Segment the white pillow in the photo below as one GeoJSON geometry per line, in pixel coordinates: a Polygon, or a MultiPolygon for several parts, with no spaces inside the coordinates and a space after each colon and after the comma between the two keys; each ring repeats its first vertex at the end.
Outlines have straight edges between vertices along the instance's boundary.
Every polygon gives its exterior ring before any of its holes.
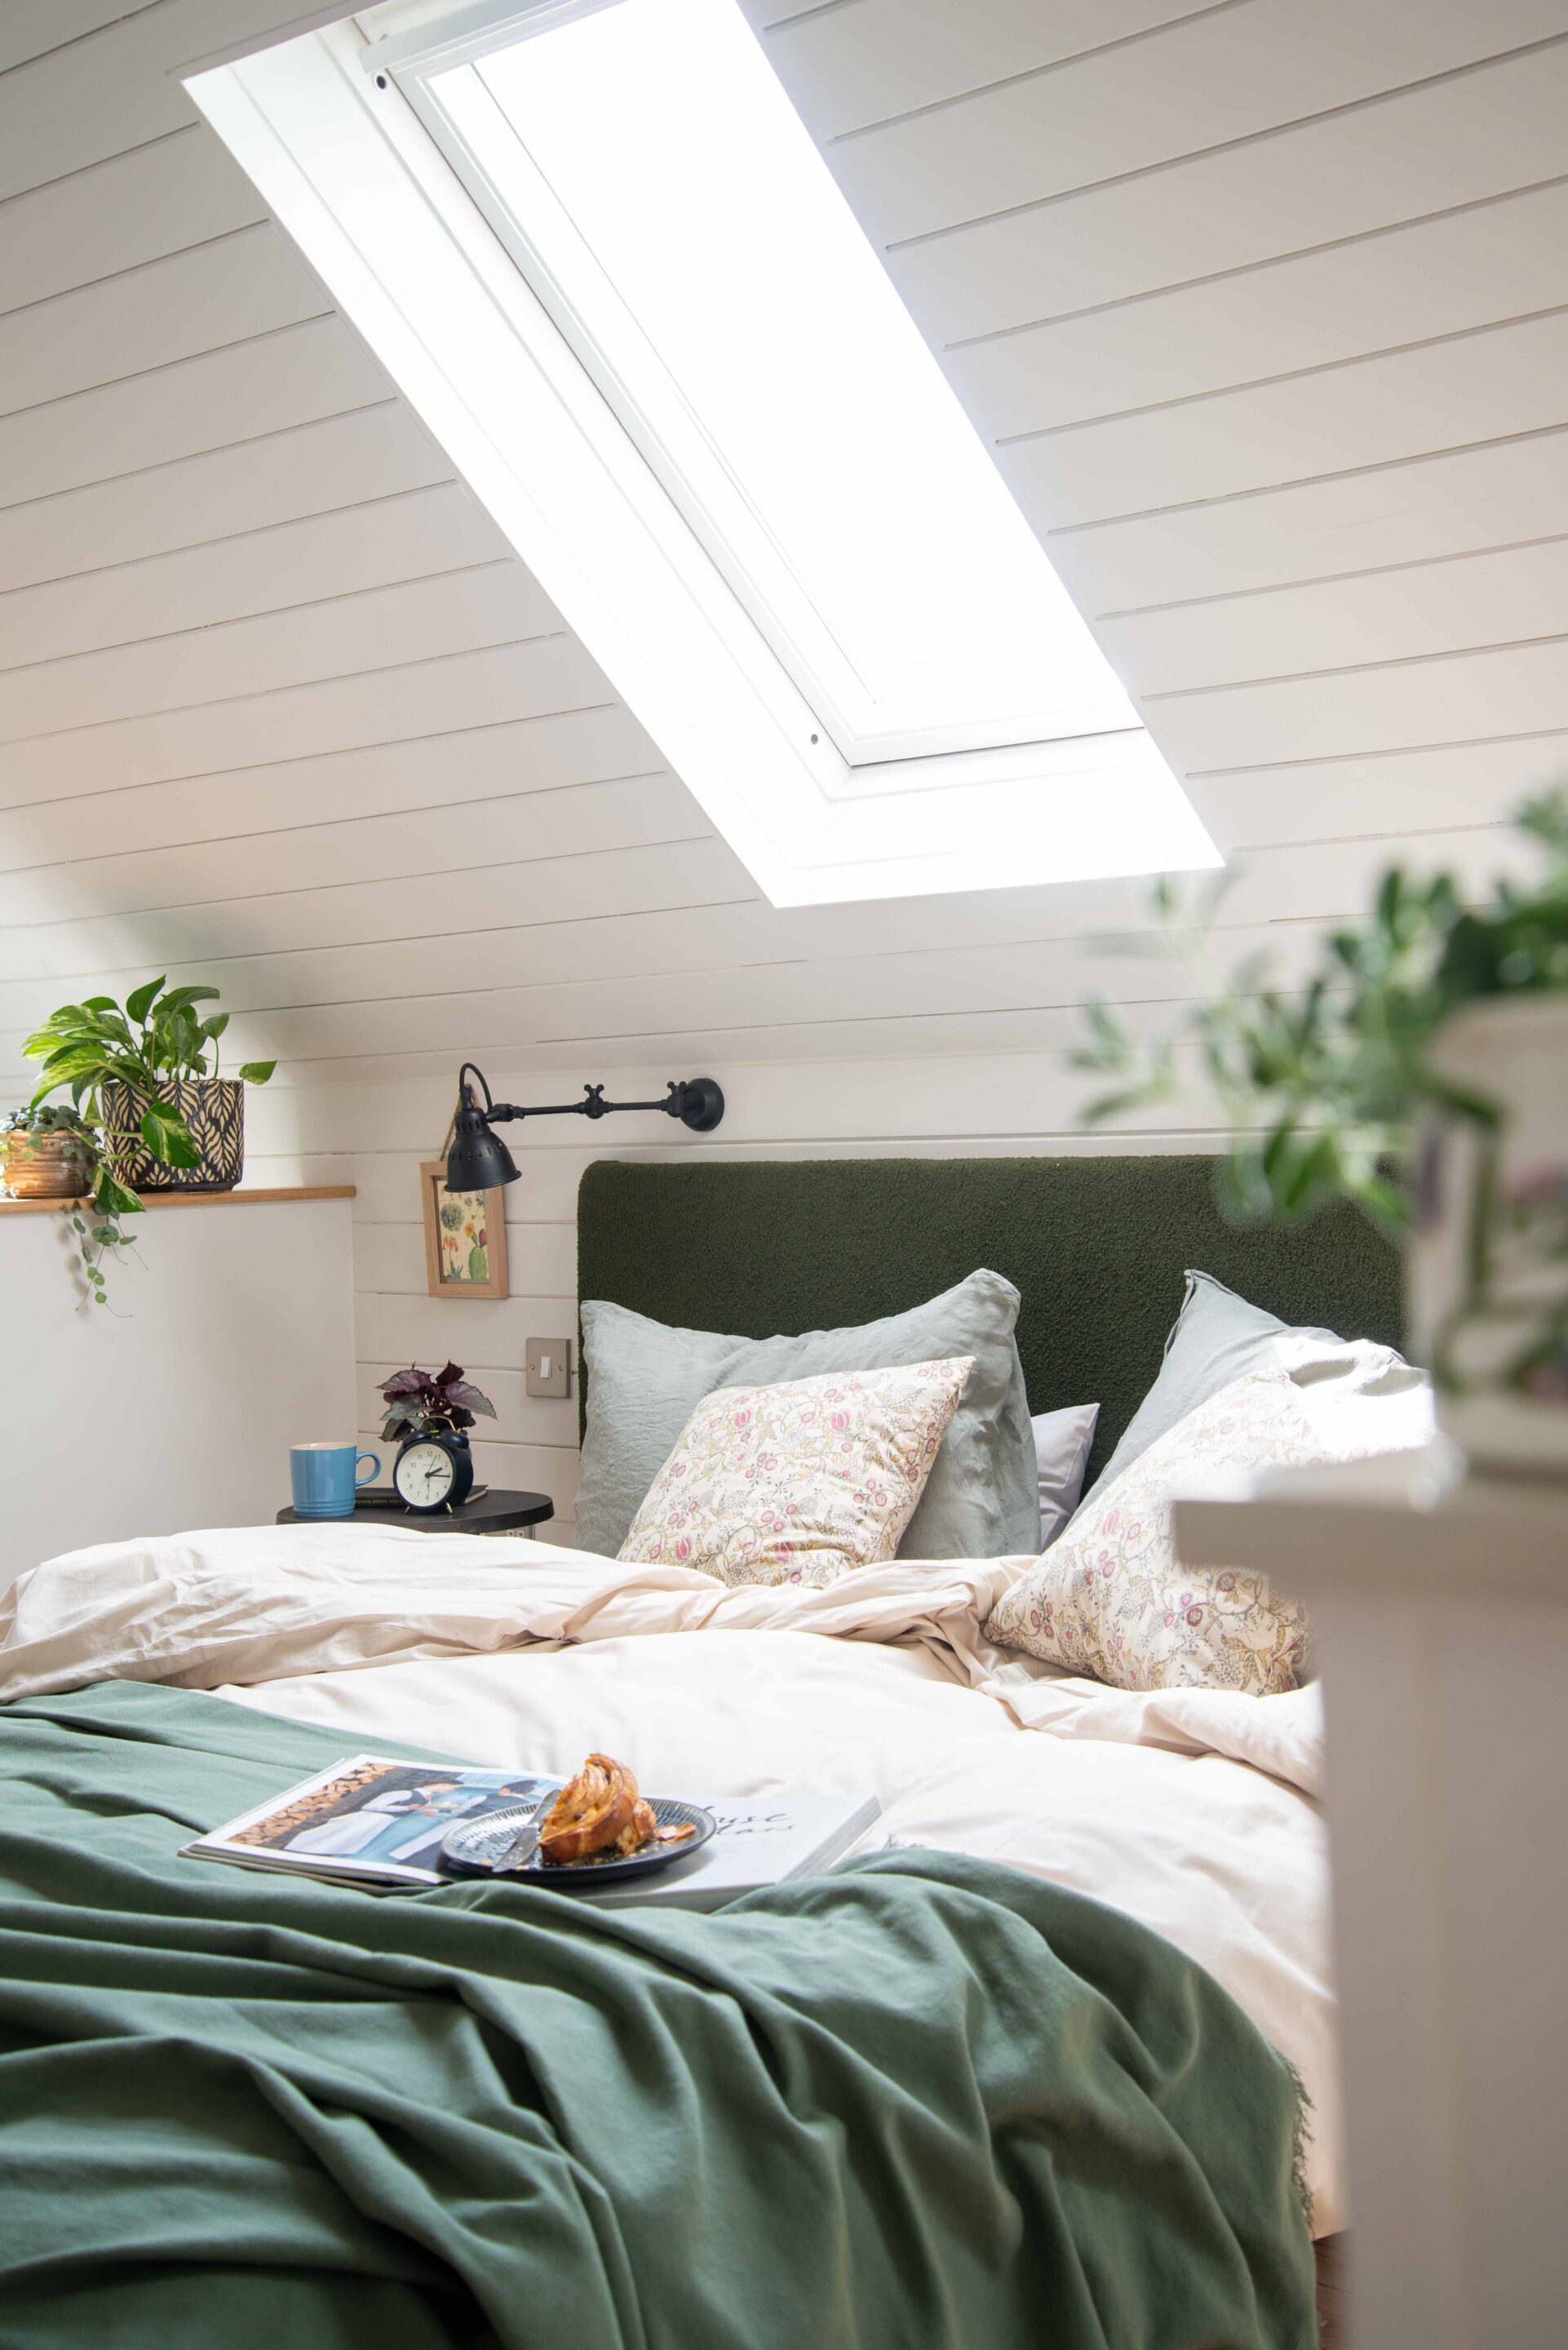
{"type": "Polygon", "coordinates": [[[1420,1444],[1430,1431],[1430,1393],[1391,1378],[1387,1362],[1359,1388],[1312,1363],[1295,1376],[1278,1368],[1250,1372],[1197,1408],[1139,1454],[1109,1486],[1098,1486],[1065,1534],[1002,1598],[985,1624],[986,1638],[1116,1686],[1136,1690],[1186,1686],[1273,1695],[1294,1688],[1311,1672],[1311,1622],[1300,1603],[1272,1590],[1265,1575],[1211,1569],[1177,1559],[1171,1528],[1171,1497],[1223,1471],[1309,1465],[1420,1444]]]}
{"type": "Polygon", "coordinates": [[[1100,1406],[1096,1403],[1066,1408],[1031,1417],[1037,1466],[1040,1519],[1040,1547],[1042,1552],[1056,1540],[1078,1505],[1100,1406]]]}
{"type": "Polygon", "coordinates": [[[782,1584],[828,1585],[845,1572],[893,1558],[957,1408],[974,1358],[961,1357],[874,1370],[826,1374],[771,1386],[721,1388],[699,1403],[638,1511],[618,1555],[621,1561],[691,1566],[730,1585],[782,1584]]]}
{"type": "MultiPolygon", "coordinates": [[[[1091,1503],[1156,1440],[1246,1373],[1271,1368],[1292,1369],[1308,1358],[1344,1358],[1371,1343],[1343,1340],[1331,1331],[1316,1326],[1293,1327],[1249,1302],[1204,1272],[1189,1269],[1182,1307],[1167,1338],[1161,1368],[1086,1496],[1091,1503]]],[[[1387,1347],[1374,1350],[1385,1360],[1398,1360],[1387,1347]]]]}

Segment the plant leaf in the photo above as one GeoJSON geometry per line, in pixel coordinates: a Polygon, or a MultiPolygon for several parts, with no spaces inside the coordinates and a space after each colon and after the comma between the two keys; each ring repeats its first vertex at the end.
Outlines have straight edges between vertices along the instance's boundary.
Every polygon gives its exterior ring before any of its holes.
{"type": "Polygon", "coordinates": [[[163,1163],[174,1168],[188,1169],[200,1165],[200,1153],[182,1118],[164,1103],[155,1100],[149,1102],[139,1127],[141,1139],[154,1157],[163,1163]]]}
{"type": "Polygon", "coordinates": [[[275,1059],[263,1062],[250,1062],[241,1065],[238,1074],[243,1080],[258,1085],[265,1084],[271,1077],[277,1066],[275,1059]]]}
{"type": "MultiPolygon", "coordinates": [[[[80,1035],[63,1040],[49,1052],[44,1065],[48,1067],[58,1067],[76,1063],[101,1069],[109,1073],[116,1071],[123,1056],[113,1041],[92,1035],[80,1035]]],[[[131,1059],[138,1067],[140,1064],[134,1055],[131,1059]]]]}
{"type": "Polygon", "coordinates": [[[1139,1087],[1127,1091],[1100,1097],[1086,1105],[1080,1114],[1085,1126],[1096,1126],[1116,1118],[1147,1106],[1150,1098],[1148,1087],[1139,1087]]]}
{"type": "Polygon", "coordinates": [[[117,1218],[143,1211],[143,1203],[136,1193],[119,1183],[106,1168],[101,1168],[92,1193],[93,1206],[101,1214],[117,1218]]]}
{"type": "Polygon", "coordinates": [[[80,1074],[100,1075],[111,1073],[113,1066],[103,1047],[96,1044],[66,1043],[52,1049],[44,1063],[45,1072],[57,1084],[80,1074]]]}
{"type": "Polygon", "coordinates": [[[447,1402],[467,1408],[472,1412],[482,1412],[494,1419],[496,1416],[493,1406],[486,1396],[471,1384],[461,1380],[444,1389],[447,1402]]]}
{"type": "Polygon", "coordinates": [[[144,983],[127,996],[124,1011],[130,1020],[139,1024],[145,1023],[149,1011],[165,984],[165,975],[144,983]]]}
{"type": "Polygon", "coordinates": [[[86,1055],[65,1055],[46,1065],[29,1107],[34,1109],[57,1087],[71,1083],[77,1099],[105,1073],[101,1056],[93,1054],[86,1055]]]}

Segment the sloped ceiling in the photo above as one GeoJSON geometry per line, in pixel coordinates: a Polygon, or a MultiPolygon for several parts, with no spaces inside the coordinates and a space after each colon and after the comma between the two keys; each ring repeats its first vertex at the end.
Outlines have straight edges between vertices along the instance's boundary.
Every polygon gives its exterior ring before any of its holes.
{"type": "MultiPolygon", "coordinates": [[[[461,1051],[530,1067],[1021,1051],[1057,1042],[1087,972],[1072,936],[1137,902],[1117,887],[783,913],[771,910],[283,239],[171,75],[175,67],[322,18],[284,0],[3,0],[0,58],[0,1084],[21,1092],[20,1035],[57,1001],[167,968],[219,981],[244,1050],[282,1055],[284,1081],[446,1073],[461,1051]]],[[[773,60],[1031,519],[1220,843],[1248,868],[1229,918],[1285,942],[1355,906],[1391,850],[1488,873],[1507,853],[1497,818],[1568,743],[1568,32],[1561,0],[745,0],[773,60]]]]}

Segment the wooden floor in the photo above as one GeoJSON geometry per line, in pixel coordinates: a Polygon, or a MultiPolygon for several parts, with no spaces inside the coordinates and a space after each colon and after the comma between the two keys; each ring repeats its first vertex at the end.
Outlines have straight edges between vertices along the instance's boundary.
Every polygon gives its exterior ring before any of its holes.
{"type": "Polygon", "coordinates": [[[1349,2350],[1343,2254],[1344,2238],[1336,2236],[1318,2240],[1314,2247],[1318,2274],[1317,2295],[1322,2350],[1349,2350]]]}

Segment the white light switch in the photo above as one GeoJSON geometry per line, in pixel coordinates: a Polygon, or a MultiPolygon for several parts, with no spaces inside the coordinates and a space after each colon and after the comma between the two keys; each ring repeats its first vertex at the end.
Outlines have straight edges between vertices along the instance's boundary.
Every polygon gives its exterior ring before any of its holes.
{"type": "Polygon", "coordinates": [[[525,1393],[528,1397],[566,1399],[571,1394],[571,1343],[568,1339],[531,1338],[525,1342],[525,1393]]]}

